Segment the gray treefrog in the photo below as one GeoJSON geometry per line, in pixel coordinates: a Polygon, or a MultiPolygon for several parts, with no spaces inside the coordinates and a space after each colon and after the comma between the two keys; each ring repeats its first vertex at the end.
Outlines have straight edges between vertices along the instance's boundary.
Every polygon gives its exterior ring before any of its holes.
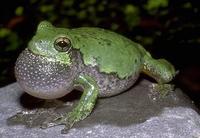
{"type": "Polygon", "coordinates": [[[164,93],[173,86],[168,84],[174,77],[176,73],[173,65],[164,59],[153,59],[149,53],[142,46],[119,34],[105,29],[89,27],[84,27],[73,29],[57,28],[47,21],[42,21],[38,26],[37,30],[35,35],[29,43],[27,48],[21,53],[16,62],[15,73],[17,81],[23,90],[33,96],[45,99],[53,99],[61,97],[72,91],[74,89],[83,89],[83,93],[77,106],[70,112],[64,116],[59,117],[55,120],[46,124],[46,127],[62,124],[65,124],[65,129],[61,132],[65,133],[67,129],[72,127],[75,123],[86,118],[91,112],[98,97],[106,97],[118,94],[130,88],[136,81],[140,73],[145,73],[157,81],[157,84],[154,84],[155,88],[162,93],[164,93]]]}

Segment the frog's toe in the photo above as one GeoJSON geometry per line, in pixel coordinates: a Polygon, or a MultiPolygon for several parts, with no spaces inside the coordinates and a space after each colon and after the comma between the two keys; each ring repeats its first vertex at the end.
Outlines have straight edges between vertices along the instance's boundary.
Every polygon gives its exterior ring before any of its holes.
{"type": "Polygon", "coordinates": [[[65,125],[65,128],[61,130],[61,134],[67,134],[71,127],[69,126],[71,125],[65,125]]]}
{"type": "Polygon", "coordinates": [[[65,128],[61,130],[61,133],[64,134],[68,133],[69,129],[72,128],[75,123],[83,119],[80,119],[80,116],[74,115],[73,112],[70,112],[68,115],[67,120],[63,121],[63,123],[65,126],[65,128]]]}
{"type": "Polygon", "coordinates": [[[61,115],[61,116],[55,118],[55,119],[48,121],[43,122],[40,127],[44,129],[55,126],[60,125],[65,125],[66,124],[65,121],[66,123],[64,116],[61,115]]]}
{"type": "Polygon", "coordinates": [[[152,95],[153,95],[154,99],[157,97],[158,98],[163,98],[169,94],[169,93],[174,91],[175,87],[173,84],[161,84],[153,83],[150,87],[152,95]]]}
{"type": "Polygon", "coordinates": [[[67,133],[69,129],[73,126],[76,121],[74,120],[76,120],[73,116],[73,119],[67,115],[62,115],[58,117],[51,121],[49,121],[43,122],[41,126],[40,127],[44,129],[55,126],[61,125],[65,125],[65,128],[61,130],[62,135],[63,134],[67,133]]]}
{"type": "Polygon", "coordinates": [[[60,124],[53,122],[43,122],[40,127],[40,128],[44,129],[58,125],[60,124]]]}

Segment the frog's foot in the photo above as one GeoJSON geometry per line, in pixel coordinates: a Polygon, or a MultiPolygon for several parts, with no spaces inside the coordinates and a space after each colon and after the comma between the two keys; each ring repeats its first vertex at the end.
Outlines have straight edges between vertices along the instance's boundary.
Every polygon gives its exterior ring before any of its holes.
{"type": "Polygon", "coordinates": [[[43,122],[43,125],[42,123],[41,128],[45,128],[44,129],[46,128],[55,126],[60,125],[65,125],[65,128],[61,130],[62,135],[63,134],[67,133],[70,128],[72,128],[75,123],[84,119],[91,113],[91,110],[85,110],[86,108],[85,109],[81,109],[77,107],[78,108],[76,108],[71,112],[70,112],[67,114],[61,115],[54,119],[53,121],[49,122],[43,122]]]}
{"type": "Polygon", "coordinates": [[[151,87],[151,91],[153,98],[153,99],[158,98],[163,98],[169,94],[169,93],[174,91],[174,85],[172,84],[160,84],[154,83],[149,87],[151,87]]]}

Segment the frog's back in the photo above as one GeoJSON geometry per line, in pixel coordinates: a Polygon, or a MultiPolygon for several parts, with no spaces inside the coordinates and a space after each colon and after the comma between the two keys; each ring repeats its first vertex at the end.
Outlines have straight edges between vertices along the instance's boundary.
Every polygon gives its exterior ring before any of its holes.
{"type": "Polygon", "coordinates": [[[83,60],[85,65],[96,66],[98,66],[100,72],[117,74],[118,77],[122,79],[127,78],[139,72],[141,68],[143,61],[143,52],[140,48],[140,45],[118,34],[111,31],[99,28],[81,27],[83,28],[72,29],[69,34],[72,40],[72,43],[73,47],[80,50],[83,56],[83,60]]]}
{"type": "Polygon", "coordinates": [[[142,67],[144,51],[139,44],[135,43],[119,34],[104,29],[96,28],[87,28],[83,27],[85,28],[72,29],[69,34],[73,48],[81,50],[79,56],[81,60],[79,64],[81,67],[81,73],[84,75],[89,75],[95,79],[99,87],[99,97],[105,97],[115,95],[124,91],[134,84],[138,77],[142,67]]]}

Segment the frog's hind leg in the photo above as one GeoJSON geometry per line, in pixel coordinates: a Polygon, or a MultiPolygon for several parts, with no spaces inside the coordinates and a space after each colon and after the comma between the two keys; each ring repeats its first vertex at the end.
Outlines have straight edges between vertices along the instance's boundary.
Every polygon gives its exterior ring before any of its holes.
{"type": "Polygon", "coordinates": [[[160,96],[165,96],[168,92],[173,91],[174,87],[172,84],[168,84],[175,76],[176,73],[173,65],[166,60],[164,59],[153,59],[149,53],[147,53],[144,57],[143,73],[144,73],[151,77],[157,81],[157,83],[152,85],[152,90],[160,93],[162,95],[160,96]]]}

